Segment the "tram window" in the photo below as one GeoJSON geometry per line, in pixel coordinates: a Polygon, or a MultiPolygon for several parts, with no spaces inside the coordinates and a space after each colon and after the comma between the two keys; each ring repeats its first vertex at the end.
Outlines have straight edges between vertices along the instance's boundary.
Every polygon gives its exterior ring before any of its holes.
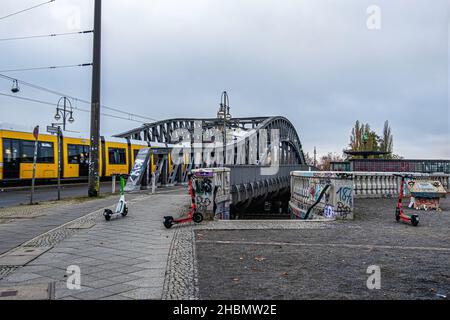
{"type": "Polygon", "coordinates": [[[85,145],[75,145],[69,144],[68,147],[68,163],[71,164],[84,164],[88,163],[89,157],[89,146],[85,145]]]}
{"type": "Polygon", "coordinates": [[[21,141],[22,148],[21,149],[22,157],[22,162],[27,163],[32,163],[34,158],[34,152],[35,142],[31,141],[21,141]]]}
{"type": "Polygon", "coordinates": [[[78,164],[79,162],[79,149],[77,145],[68,145],[68,163],[71,164],[78,164]]]}
{"type": "Polygon", "coordinates": [[[11,162],[15,161],[20,160],[20,141],[11,139],[3,139],[3,156],[4,162],[11,162]]]}
{"type": "Polygon", "coordinates": [[[110,148],[108,149],[109,159],[109,164],[114,165],[125,165],[126,163],[126,153],[125,149],[117,148],[110,148]]]}
{"type": "Polygon", "coordinates": [[[37,162],[40,163],[54,163],[55,158],[54,156],[54,152],[53,143],[49,142],[39,142],[38,147],[38,153],[37,162]]]}

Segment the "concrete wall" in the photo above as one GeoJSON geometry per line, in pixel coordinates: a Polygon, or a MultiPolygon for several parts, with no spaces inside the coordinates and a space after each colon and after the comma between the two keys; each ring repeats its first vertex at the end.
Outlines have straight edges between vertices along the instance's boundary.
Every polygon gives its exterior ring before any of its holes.
{"type": "Polygon", "coordinates": [[[323,218],[334,219],[353,219],[353,200],[354,196],[353,185],[353,176],[351,173],[333,172],[297,172],[291,172],[291,196],[290,207],[293,218],[304,219],[306,213],[310,207],[318,201],[323,190],[329,185],[323,197],[311,212],[309,219],[319,219],[323,218]]]}
{"type": "Polygon", "coordinates": [[[193,178],[193,185],[197,210],[203,214],[206,220],[215,218],[228,220],[230,217],[231,191],[230,180],[230,168],[210,168],[204,169],[192,170],[193,178]]]}
{"type": "MultiPolygon", "coordinates": [[[[291,173],[291,196],[290,207],[295,217],[302,218],[306,212],[316,201],[320,192],[324,189],[326,185],[331,185],[324,197],[313,211],[313,218],[324,217],[330,217],[338,219],[353,219],[353,202],[354,198],[376,198],[397,197],[400,191],[401,178],[394,176],[394,173],[360,172],[318,172],[296,171],[291,173]]],[[[440,174],[402,173],[404,175],[410,175],[417,181],[423,180],[432,181],[439,181],[448,192],[450,184],[450,175],[440,174]]],[[[409,196],[408,188],[405,188],[405,195],[409,196]]]]}

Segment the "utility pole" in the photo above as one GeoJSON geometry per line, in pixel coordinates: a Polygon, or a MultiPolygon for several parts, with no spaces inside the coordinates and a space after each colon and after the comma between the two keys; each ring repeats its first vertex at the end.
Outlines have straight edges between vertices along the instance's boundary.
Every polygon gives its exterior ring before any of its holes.
{"type": "Polygon", "coordinates": [[[98,197],[99,195],[100,184],[99,175],[99,158],[100,154],[99,150],[100,130],[100,98],[101,76],[101,9],[102,5],[101,0],[95,0],[94,19],[94,32],[93,55],[92,86],[91,109],[90,145],[89,177],[89,189],[88,193],[89,197],[98,197]]]}

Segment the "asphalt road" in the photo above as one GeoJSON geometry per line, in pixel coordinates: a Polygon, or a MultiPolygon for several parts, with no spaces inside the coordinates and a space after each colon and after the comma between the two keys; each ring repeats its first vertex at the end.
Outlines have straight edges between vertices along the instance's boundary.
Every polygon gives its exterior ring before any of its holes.
{"type": "MultiPolygon", "coordinates": [[[[30,189],[18,188],[16,189],[11,188],[7,189],[0,189],[0,208],[4,208],[24,204],[28,204],[30,200],[30,189]]],[[[63,185],[61,191],[61,198],[65,199],[77,197],[87,196],[88,186],[86,182],[82,184],[70,185],[63,185]]],[[[37,202],[57,200],[57,186],[38,186],[35,190],[34,202],[37,202]]],[[[112,182],[105,182],[101,184],[100,192],[104,194],[112,192],[112,182]]],[[[119,189],[119,183],[116,187],[116,193],[119,189]]]]}

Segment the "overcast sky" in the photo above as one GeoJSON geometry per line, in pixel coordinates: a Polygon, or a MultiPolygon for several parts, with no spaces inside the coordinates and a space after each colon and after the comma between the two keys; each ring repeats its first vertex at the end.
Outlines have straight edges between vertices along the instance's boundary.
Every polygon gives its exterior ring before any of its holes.
{"type": "MultiPolygon", "coordinates": [[[[315,145],[320,154],[342,151],[348,144],[351,129],[356,120],[370,123],[372,127],[381,133],[384,121],[389,120],[393,128],[395,153],[411,158],[450,158],[449,100],[450,0],[327,0],[103,0],[102,103],[156,119],[183,117],[212,117],[216,114],[222,90],[228,90],[232,115],[236,117],[281,115],[287,117],[296,127],[306,152],[312,152],[315,145]],[[377,5],[381,10],[381,30],[369,30],[367,7],[377,5]]],[[[0,42],[0,70],[20,68],[86,63],[92,61],[92,34],[55,38],[0,42]]],[[[93,0],[57,0],[50,4],[16,16],[0,20],[0,38],[89,30],[93,25],[93,0]]],[[[85,99],[90,100],[91,67],[83,68],[6,73],[10,76],[85,99]]],[[[27,102],[0,96],[0,122],[47,126],[53,121],[54,107],[27,102]]],[[[102,117],[102,135],[112,135],[137,127],[140,123],[102,117]]],[[[40,0],[0,0],[0,17],[44,1],[40,0]]],[[[22,86],[19,96],[57,103],[59,97],[22,86]]],[[[89,129],[89,114],[76,111],[76,123],[69,128],[87,136],[89,129]]],[[[0,79],[0,93],[10,93],[12,83],[0,79]]],[[[77,107],[88,109],[88,105],[75,103],[77,107]]]]}

